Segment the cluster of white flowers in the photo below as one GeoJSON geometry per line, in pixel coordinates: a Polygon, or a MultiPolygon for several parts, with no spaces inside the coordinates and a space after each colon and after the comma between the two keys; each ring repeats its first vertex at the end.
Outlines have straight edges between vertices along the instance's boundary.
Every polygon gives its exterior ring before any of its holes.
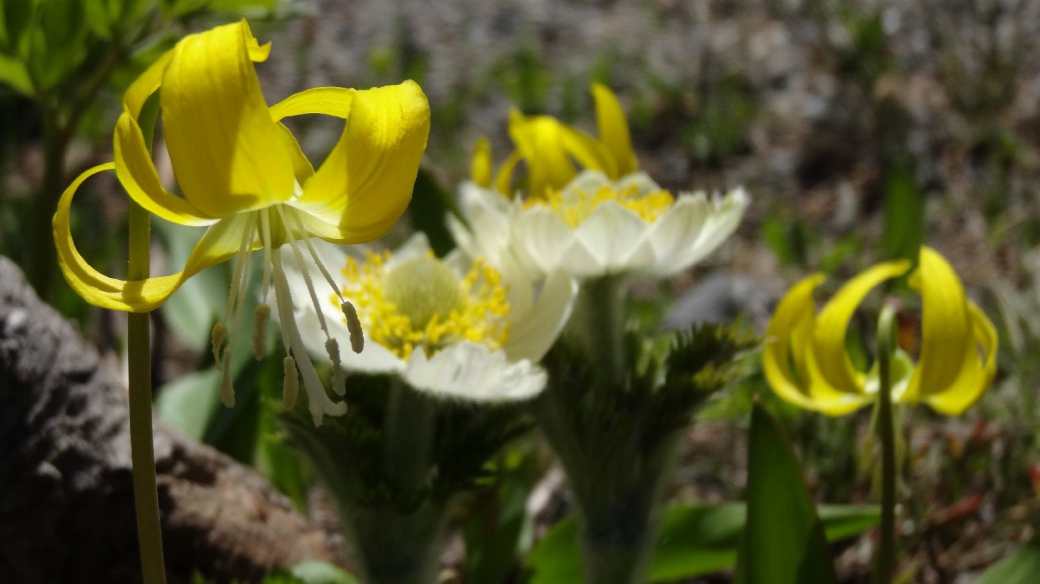
{"type": "MultiPolygon", "coordinates": [[[[331,245],[319,250],[325,265],[344,265],[339,291],[355,307],[366,342],[362,351],[345,355],[341,365],[349,370],[398,374],[413,388],[443,396],[486,402],[530,399],[544,388],[547,374],[537,365],[568,321],[581,281],[610,276],[668,277],[692,266],[716,249],[738,227],[750,199],[741,187],[711,198],[702,192],[672,195],[639,170],[621,108],[613,94],[603,86],[593,86],[601,137],[597,139],[546,116],[526,117],[514,112],[509,127],[518,149],[505,161],[492,187],[489,149],[484,141],[475,155],[473,179],[460,187],[462,218],[448,216],[448,226],[459,247],[443,260],[434,257],[424,236],[416,235],[396,252],[353,257],[331,245]],[[527,192],[512,188],[512,173],[521,159],[526,162],[529,176],[527,192]],[[579,161],[586,169],[578,173],[572,161],[579,161]]],[[[326,308],[329,333],[342,346],[349,342],[350,328],[340,309],[340,297],[333,297],[326,308]]],[[[321,328],[314,303],[299,303],[295,315],[300,327],[321,328]]],[[[293,298],[307,298],[304,273],[292,270],[288,275],[293,298]]],[[[321,335],[313,334],[305,341],[314,355],[326,354],[321,335]]]]}

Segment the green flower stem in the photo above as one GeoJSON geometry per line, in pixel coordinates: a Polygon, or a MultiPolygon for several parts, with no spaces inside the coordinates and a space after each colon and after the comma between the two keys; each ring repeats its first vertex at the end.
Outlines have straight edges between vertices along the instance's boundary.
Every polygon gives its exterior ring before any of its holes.
{"type": "Polygon", "coordinates": [[[390,504],[352,507],[342,511],[343,522],[352,537],[365,584],[435,584],[438,580],[441,553],[452,506],[450,502],[438,502],[426,501],[409,513],[403,512],[398,506],[390,504]]]}
{"type": "MultiPolygon", "coordinates": [[[[129,415],[132,468],[138,535],[144,584],[164,584],[166,580],[157,492],[153,443],[150,332],[150,314],[129,313],[128,318],[129,415]]],[[[150,214],[135,202],[131,201],[129,211],[129,253],[128,278],[132,280],[150,277],[150,214]]],[[[150,145],[159,102],[153,98],[147,102],[140,117],[146,141],[150,145]]]]}
{"type": "Polygon", "coordinates": [[[435,421],[434,405],[430,400],[404,385],[401,380],[394,378],[387,410],[385,425],[385,460],[387,475],[391,477],[403,488],[418,491],[424,487],[429,477],[435,421]]]}
{"type": "MultiPolygon", "coordinates": [[[[652,485],[666,474],[662,472],[658,477],[643,477],[643,481],[652,484],[610,485],[614,487],[622,486],[627,492],[608,500],[604,497],[590,497],[588,492],[579,496],[583,579],[586,584],[642,584],[646,582],[654,543],[659,525],[659,489],[652,485]]],[[[615,490],[608,487],[607,492],[615,490]]]]}
{"type": "Polygon", "coordinates": [[[600,386],[613,388],[621,383],[626,372],[624,344],[625,322],[625,301],[626,289],[623,277],[607,275],[583,282],[572,321],[585,348],[595,359],[600,376],[600,386]]]}
{"type": "Polygon", "coordinates": [[[877,429],[882,450],[880,543],[876,560],[874,580],[877,584],[890,584],[895,566],[895,548],[896,440],[893,419],[891,368],[892,342],[895,331],[895,310],[890,307],[885,307],[880,314],[877,339],[879,378],[878,424],[877,429]]]}
{"type": "Polygon", "coordinates": [[[574,412],[584,407],[593,412],[603,405],[609,394],[591,394],[588,401],[577,402],[568,397],[582,393],[554,392],[550,387],[533,405],[533,414],[563,466],[576,498],[582,558],[583,580],[586,584],[644,584],[647,580],[651,557],[659,526],[663,491],[671,472],[680,434],[659,440],[645,441],[639,438],[647,434],[648,412],[638,408],[630,412],[627,422],[601,425],[603,421],[594,422],[594,413],[589,425],[575,423],[574,412]]]}

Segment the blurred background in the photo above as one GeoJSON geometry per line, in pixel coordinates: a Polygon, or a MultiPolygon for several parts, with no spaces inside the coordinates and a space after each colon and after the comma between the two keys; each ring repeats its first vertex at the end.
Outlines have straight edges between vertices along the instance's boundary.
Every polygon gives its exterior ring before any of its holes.
{"type": "MultiPolygon", "coordinates": [[[[1000,369],[996,386],[961,419],[943,419],[922,408],[906,413],[908,471],[903,480],[907,517],[902,548],[917,569],[914,582],[963,582],[1031,534],[1040,509],[1040,409],[1040,196],[1040,2],[1027,0],[769,1],[373,0],[182,0],[178,2],[48,0],[39,26],[31,31],[19,18],[31,1],[4,0],[0,62],[0,252],[21,264],[43,297],[76,322],[118,368],[122,352],[122,315],[89,308],[66,286],[56,268],[49,227],[57,198],[70,179],[89,166],[111,160],[111,134],[124,90],[140,71],[185,33],[246,16],[260,42],[273,42],[272,58],[257,67],[269,104],[305,88],[326,85],[362,88],[415,79],[431,100],[432,132],[414,205],[391,241],[417,227],[444,241],[441,217],[468,171],[474,142],[487,136],[497,163],[511,151],[506,124],[510,108],[551,115],[595,132],[589,83],[599,81],[613,88],[627,111],[641,168],[672,192],[746,187],[754,201],[736,237],[697,269],[659,288],[642,287],[648,317],[677,328],[700,319],[728,319],[740,313],[760,327],[789,283],[815,270],[832,274],[832,285],[879,260],[912,256],[923,242],[946,256],[1001,331],[1000,369]]],[[[192,435],[267,470],[275,484],[302,503],[307,498],[305,471],[274,443],[259,397],[231,412],[217,408],[208,327],[223,313],[228,275],[220,266],[191,281],[156,316],[154,377],[160,412],[192,435]]],[[[773,398],[751,361],[748,381],[711,405],[687,438],[673,492],[679,501],[739,499],[744,483],[744,428],[753,396],[760,395],[781,415],[805,466],[811,489],[819,501],[850,503],[870,501],[869,452],[859,451],[869,427],[869,411],[837,420],[797,412],[773,398]]],[[[96,266],[113,275],[125,274],[127,198],[113,177],[90,182],[75,207],[74,230],[80,250],[96,266]]],[[[540,469],[525,479],[534,487],[536,532],[565,514],[569,504],[559,471],[540,469]]],[[[167,274],[182,266],[195,235],[157,223],[152,271],[167,274]]],[[[320,160],[340,134],[341,125],[307,117],[292,127],[310,158],[320,160]]],[[[870,555],[868,537],[843,544],[838,566],[849,582],[865,581],[870,555]]],[[[262,363],[249,375],[261,380],[262,363]]]]}

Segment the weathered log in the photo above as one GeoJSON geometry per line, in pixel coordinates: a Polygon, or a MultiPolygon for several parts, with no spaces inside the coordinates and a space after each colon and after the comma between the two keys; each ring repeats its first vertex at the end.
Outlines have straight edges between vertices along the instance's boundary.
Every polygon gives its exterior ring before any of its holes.
{"type": "MultiPolygon", "coordinates": [[[[24,584],[65,583],[131,583],[140,582],[131,475],[126,387],[65,319],[38,299],[17,266],[0,256],[0,582],[24,584]]],[[[256,581],[273,568],[313,558],[336,561],[336,537],[305,518],[258,473],[158,422],[155,431],[155,449],[166,562],[171,583],[188,581],[195,571],[218,581],[256,581]]]]}

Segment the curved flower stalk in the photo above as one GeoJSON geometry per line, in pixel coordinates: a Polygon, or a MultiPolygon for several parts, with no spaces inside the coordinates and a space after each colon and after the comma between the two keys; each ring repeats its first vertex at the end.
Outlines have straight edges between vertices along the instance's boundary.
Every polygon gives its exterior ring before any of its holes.
{"type": "MultiPolygon", "coordinates": [[[[569,316],[578,285],[561,271],[551,274],[536,297],[532,284],[517,268],[496,269],[480,260],[470,263],[457,253],[444,260],[434,258],[424,235],[418,233],[396,252],[368,253],[364,260],[355,259],[330,246],[322,246],[323,262],[345,266],[338,281],[343,297],[352,303],[366,335],[363,351],[343,356],[342,367],[359,372],[396,374],[411,387],[434,396],[478,402],[499,402],[529,399],[541,392],[546,382],[545,372],[536,364],[552,345],[569,316]]],[[[313,303],[296,304],[296,321],[303,330],[317,331],[327,326],[332,338],[347,343],[351,334],[349,321],[336,313],[338,297],[332,297],[333,302],[316,310],[313,303]]],[[[290,285],[299,295],[305,289],[304,271],[288,270],[290,285]]],[[[304,335],[304,342],[316,356],[325,353],[318,334],[304,335]]]]}
{"type": "MultiPolygon", "coordinates": [[[[811,295],[824,278],[819,274],[807,277],[794,286],[780,302],[767,328],[763,361],[765,374],[772,388],[783,399],[801,407],[834,416],[846,414],[876,400],[881,386],[878,367],[863,372],[856,369],[846,351],[846,336],[849,322],[856,309],[870,291],[883,282],[906,274],[912,268],[907,261],[894,261],[876,265],[849,281],[818,314],[811,295]]],[[[991,385],[995,372],[998,341],[994,326],[977,305],[967,299],[961,282],[947,261],[933,249],[922,246],[917,269],[910,277],[910,284],[922,297],[922,329],[919,355],[916,365],[906,352],[897,348],[892,358],[890,398],[895,403],[924,403],[943,415],[959,415],[978,400],[991,385]]]]}
{"type": "MultiPolygon", "coordinates": [[[[53,224],[61,269],[70,285],[87,301],[102,308],[143,313],[160,306],[186,280],[204,268],[237,258],[224,321],[213,328],[214,357],[225,372],[221,399],[230,406],[235,400],[228,374],[231,342],[237,335],[253,250],[264,249],[262,303],[255,314],[256,338],[261,340],[270,309],[266,301],[272,284],[289,354],[286,371],[295,379],[297,362],[309,395],[315,424],[320,424],[322,416],[343,414],[346,404],[333,402],[321,387],[292,316],[292,303],[281,254],[271,253],[284,245],[292,250],[296,263],[315,254],[308,238],[315,237],[338,243],[360,243],[378,238],[390,228],[407,206],[429,130],[429,106],[420,88],[413,82],[361,91],[331,87],[310,89],[268,108],[252,63],[266,60],[271,45],[260,46],[244,21],[186,37],[142,74],[126,92],[114,137],[114,162],[97,166],[81,174],[63,194],[53,224]],[[208,227],[179,274],[126,281],[105,276],[90,266],[77,251],[70,233],[70,209],[75,192],[88,177],[112,169],[130,197],[144,209],[176,224],[208,227]],[[323,114],[347,120],[342,135],[322,165],[315,170],[281,119],[302,114],[323,114]],[[147,149],[139,118],[147,99],[158,91],[166,143],[182,196],[174,195],[163,186],[147,149]]],[[[338,348],[330,342],[330,358],[338,360],[338,348]]],[[[318,299],[308,280],[308,297],[318,299]]]]}
{"type": "Polygon", "coordinates": [[[526,117],[514,111],[510,120],[510,133],[517,147],[498,171],[494,190],[490,189],[490,149],[484,141],[478,146],[473,163],[473,181],[462,185],[461,205],[469,227],[451,216],[447,222],[459,246],[472,257],[485,256],[494,264],[508,251],[537,279],[559,268],[580,279],[632,273],[666,278],[700,261],[731,235],[739,223],[750,200],[742,188],[733,189],[723,197],[708,198],[703,192],[672,195],[639,170],[626,121],[615,95],[603,85],[592,85],[600,137],[596,139],[549,116],[526,117]],[[519,162],[525,161],[528,172],[527,197],[514,190],[512,177],[519,162]],[[586,169],[578,173],[574,161],[586,169]]]}

